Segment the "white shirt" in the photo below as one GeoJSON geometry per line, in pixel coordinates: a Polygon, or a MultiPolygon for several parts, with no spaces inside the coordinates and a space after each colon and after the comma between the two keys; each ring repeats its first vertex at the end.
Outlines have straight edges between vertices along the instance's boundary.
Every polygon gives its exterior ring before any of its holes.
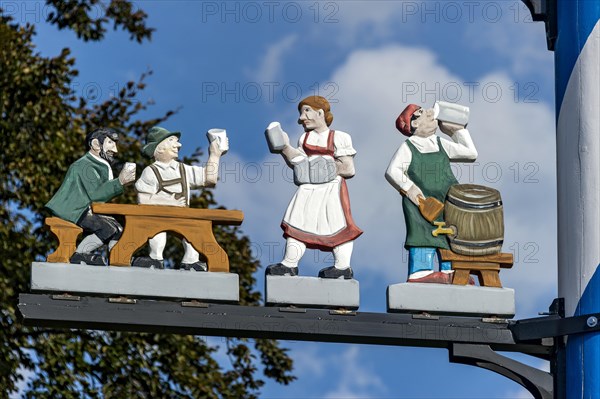
{"type": "MultiPolygon", "coordinates": [[[[172,195],[163,191],[159,191],[159,184],[155,173],[150,167],[146,167],[143,171],[139,179],[135,182],[135,187],[138,193],[152,194],[148,202],[141,202],[139,203],[154,204],[153,199],[159,199],[161,204],[165,204],[165,201],[169,202],[172,198],[172,195]]],[[[195,189],[205,186],[205,168],[198,166],[184,165],[188,188],[188,194],[187,203],[189,203],[189,189],[195,189]]],[[[180,178],[179,166],[180,162],[175,160],[166,163],[156,161],[153,165],[157,167],[161,177],[164,181],[180,178]]],[[[174,193],[180,193],[184,191],[181,183],[165,186],[165,188],[174,193]]],[[[172,205],[178,205],[174,199],[172,205]]]]}
{"type": "MultiPolygon", "coordinates": [[[[350,134],[335,129],[334,138],[334,158],[338,158],[344,156],[353,156],[358,152],[353,148],[350,134]]],[[[309,133],[307,144],[312,146],[327,147],[330,128],[322,132],[318,132],[314,130],[309,133]]],[[[304,153],[303,144],[307,133],[303,133],[298,142],[298,150],[304,153]]],[[[300,162],[305,157],[297,156],[291,162],[295,164],[300,162]]]]}
{"type": "MultiPolygon", "coordinates": [[[[407,174],[410,165],[412,160],[412,153],[407,143],[405,141],[396,152],[391,161],[386,172],[386,178],[398,191],[402,190],[407,192],[414,184],[407,174]]],[[[467,129],[461,129],[454,133],[451,141],[440,137],[443,148],[452,162],[472,162],[476,160],[478,154],[470,135],[467,129]]],[[[412,136],[408,138],[418,151],[422,153],[431,153],[439,151],[437,140],[438,136],[434,134],[426,138],[416,136],[412,136]]]]}
{"type": "Polygon", "coordinates": [[[112,168],[108,162],[104,159],[98,156],[97,156],[91,152],[88,153],[93,157],[93,158],[102,163],[106,165],[108,169],[108,180],[113,180],[114,177],[113,174],[112,168]]]}

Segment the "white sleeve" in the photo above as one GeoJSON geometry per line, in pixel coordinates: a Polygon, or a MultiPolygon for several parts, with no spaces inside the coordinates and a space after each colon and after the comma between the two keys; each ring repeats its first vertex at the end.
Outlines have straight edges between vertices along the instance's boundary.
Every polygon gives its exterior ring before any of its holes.
{"type": "Polygon", "coordinates": [[[304,140],[306,136],[306,133],[302,134],[298,141],[298,145],[297,150],[301,152],[303,154],[297,156],[290,160],[290,161],[293,165],[301,163],[307,157],[303,147],[304,140]]]}
{"type": "Polygon", "coordinates": [[[398,191],[402,190],[406,192],[414,185],[414,182],[409,178],[407,173],[412,160],[412,153],[406,142],[404,142],[394,155],[387,169],[385,176],[389,183],[398,191]]]}
{"type": "Polygon", "coordinates": [[[154,172],[150,167],[146,167],[142,172],[140,178],[136,181],[135,186],[137,193],[157,194],[159,188],[158,181],[154,172]]]}
{"type": "Polygon", "coordinates": [[[297,150],[302,151],[300,152],[305,153],[304,149],[303,148],[304,141],[306,136],[306,133],[303,133],[299,139],[298,142],[297,150]]]}
{"type": "Polygon", "coordinates": [[[352,140],[350,135],[344,132],[340,131],[335,131],[334,136],[334,142],[335,150],[334,157],[337,158],[344,156],[354,156],[357,152],[352,145],[352,140]]]}
{"type": "Polygon", "coordinates": [[[200,188],[205,186],[205,168],[200,166],[190,165],[184,165],[184,168],[188,182],[189,187],[192,189],[200,188]]]}
{"type": "Polygon", "coordinates": [[[476,148],[467,129],[461,129],[454,133],[452,137],[452,141],[442,138],[441,141],[443,147],[451,161],[455,161],[470,162],[475,161],[478,155],[476,148]]]}

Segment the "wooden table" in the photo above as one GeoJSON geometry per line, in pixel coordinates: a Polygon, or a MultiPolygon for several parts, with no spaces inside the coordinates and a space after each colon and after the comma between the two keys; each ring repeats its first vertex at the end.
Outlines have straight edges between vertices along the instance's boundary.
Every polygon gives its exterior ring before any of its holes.
{"type": "Polygon", "coordinates": [[[213,225],[240,225],[243,220],[243,212],[236,210],[198,209],[182,207],[151,205],[130,205],[106,203],[93,203],[92,208],[93,213],[111,215],[121,215],[125,217],[124,233],[111,251],[109,265],[114,266],[130,266],[133,253],[146,243],[148,239],[161,232],[168,231],[185,238],[196,250],[207,258],[208,270],[212,272],[229,272],[229,261],[228,256],[215,239],[213,232],[213,225]]]}
{"type": "Polygon", "coordinates": [[[509,253],[501,253],[492,255],[480,256],[475,256],[461,255],[448,250],[440,249],[440,253],[442,261],[451,261],[453,270],[455,271],[452,284],[457,285],[468,285],[470,273],[476,275],[479,280],[480,286],[501,288],[502,286],[499,276],[499,272],[501,268],[511,268],[513,265],[513,254],[509,253]]]}

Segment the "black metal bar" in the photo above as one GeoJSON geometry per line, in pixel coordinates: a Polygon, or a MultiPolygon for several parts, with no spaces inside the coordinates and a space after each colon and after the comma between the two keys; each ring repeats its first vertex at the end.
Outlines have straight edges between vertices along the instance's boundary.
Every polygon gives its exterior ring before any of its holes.
{"type": "Polygon", "coordinates": [[[495,350],[525,353],[543,358],[550,359],[554,347],[546,342],[516,343],[507,323],[489,323],[476,318],[441,316],[429,319],[414,317],[408,314],[330,312],[326,310],[308,309],[304,312],[293,312],[273,307],[257,307],[217,304],[208,304],[204,307],[194,306],[182,306],[181,302],[142,300],[137,300],[135,304],[110,303],[107,298],[83,297],[78,301],[53,300],[51,295],[20,294],[18,306],[25,325],[58,328],[76,328],[233,337],[262,338],[289,340],[447,348],[453,343],[486,344],[495,350]]]}
{"type": "Polygon", "coordinates": [[[554,377],[554,399],[567,399],[566,392],[566,341],[564,337],[556,339],[556,344],[555,353],[551,361],[551,372],[554,377]]]}
{"type": "Polygon", "coordinates": [[[522,0],[530,11],[533,21],[543,21],[545,24],[547,44],[548,50],[554,51],[556,39],[558,34],[557,11],[557,0],[522,0]]]}
{"type": "Polygon", "coordinates": [[[553,389],[554,387],[553,376],[549,373],[543,371],[521,363],[496,353],[488,345],[454,344],[450,347],[449,356],[450,362],[470,365],[488,369],[504,376],[516,382],[525,388],[533,395],[535,399],[553,399],[554,395],[553,389]]]}
{"type": "Polygon", "coordinates": [[[553,315],[545,317],[519,320],[512,323],[509,327],[514,334],[516,340],[521,341],[534,340],[549,337],[560,337],[564,336],[591,332],[600,331],[600,313],[598,314],[593,314],[563,318],[559,315],[553,315]]]}

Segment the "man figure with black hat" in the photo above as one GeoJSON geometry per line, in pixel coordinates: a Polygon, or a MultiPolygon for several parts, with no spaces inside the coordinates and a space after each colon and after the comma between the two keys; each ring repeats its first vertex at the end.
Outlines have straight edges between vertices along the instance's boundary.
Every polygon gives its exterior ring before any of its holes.
{"type": "MultiPolygon", "coordinates": [[[[458,184],[451,170],[450,162],[473,162],[478,154],[466,126],[435,120],[435,109],[426,109],[414,104],[409,104],[395,121],[397,129],[408,138],[400,147],[392,159],[386,172],[386,178],[403,196],[403,208],[407,230],[405,247],[409,252],[409,271],[408,282],[451,284],[452,272],[450,262],[440,262],[440,272],[434,272],[434,258],[439,248],[450,249],[446,237],[442,235],[435,237],[431,234],[433,227],[421,214],[418,207],[420,198],[433,197],[443,203],[451,185],[458,184]],[[435,136],[438,126],[442,132],[451,137],[452,141],[435,136]]],[[[442,222],[441,215],[437,219],[442,222]]]]}
{"type": "MultiPolygon", "coordinates": [[[[219,163],[222,152],[217,139],[213,140],[209,147],[209,157],[206,167],[187,165],[177,161],[180,144],[179,140],[181,132],[171,132],[164,128],[156,126],[150,129],[145,145],[142,149],[143,155],[149,158],[153,158],[155,162],[144,169],[135,186],[138,193],[138,200],[140,204],[162,205],[188,207],[190,198],[190,190],[205,187],[214,187],[217,183],[219,163]]],[[[167,238],[166,231],[158,234],[149,240],[150,252],[150,257],[138,257],[133,260],[132,266],[163,268],[163,252],[167,238]]],[[[179,269],[202,271],[207,271],[207,264],[199,260],[199,254],[187,240],[183,239],[183,243],[185,251],[181,264],[174,268],[179,269]]]]}
{"type": "Polygon", "coordinates": [[[103,245],[108,245],[108,250],[112,248],[122,233],[122,226],[111,216],[93,214],[90,207],[92,202],[106,202],[123,193],[123,186],[133,182],[135,178],[135,168],[123,168],[117,179],[113,177],[113,173],[110,165],[117,151],[118,134],[115,130],[108,128],[99,128],[87,134],[86,139],[87,153],[70,166],[60,188],[45,206],[56,216],[74,223],[83,229],[88,235],[83,239],[70,259],[70,263],[94,265],[107,265],[105,258],[93,252],[103,245]]]}

